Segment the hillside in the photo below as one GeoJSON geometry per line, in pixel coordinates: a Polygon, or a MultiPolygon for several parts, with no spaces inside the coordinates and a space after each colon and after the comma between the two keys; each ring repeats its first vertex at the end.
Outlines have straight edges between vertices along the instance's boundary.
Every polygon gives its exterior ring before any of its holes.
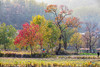
{"type": "Polygon", "coordinates": [[[45,19],[53,19],[52,15],[48,14],[45,14],[44,9],[45,11],[46,5],[45,3],[39,3],[34,0],[12,0],[14,1],[8,0],[10,1],[6,0],[8,1],[3,0],[1,1],[0,2],[0,22],[3,23],[4,21],[7,25],[11,25],[9,24],[13,25],[16,29],[21,29],[22,24],[26,22],[30,22],[30,21],[33,15],[34,16],[40,14],[38,15],[43,15],[47,18],[45,19]]]}

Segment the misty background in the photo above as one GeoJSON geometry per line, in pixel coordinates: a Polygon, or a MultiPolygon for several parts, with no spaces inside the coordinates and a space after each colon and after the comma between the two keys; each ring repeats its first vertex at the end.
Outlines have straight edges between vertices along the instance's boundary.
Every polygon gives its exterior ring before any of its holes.
{"type": "MultiPolygon", "coordinates": [[[[66,5],[68,8],[73,10],[73,12],[71,16],[74,16],[79,18],[81,20],[79,21],[86,22],[90,22],[97,23],[99,28],[100,26],[100,1],[98,0],[0,0],[0,21],[1,23],[5,22],[8,26],[9,24],[13,25],[16,29],[20,29],[22,28],[22,24],[26,22],[30,22],[32,18],[32,16],[39,15],[37,14],[42,15],[44,15],[47,20],[54,20],[54,15],[45,13],[44,10],[45,10],[47,5],[52,4],[56,4],[58,6],[62,5],[66,5]]],[[[81,28],[80,31],[82,32],[85,30],[81,28]]],[[[83,26],[84,28],[84,25],[83,26]]]]}

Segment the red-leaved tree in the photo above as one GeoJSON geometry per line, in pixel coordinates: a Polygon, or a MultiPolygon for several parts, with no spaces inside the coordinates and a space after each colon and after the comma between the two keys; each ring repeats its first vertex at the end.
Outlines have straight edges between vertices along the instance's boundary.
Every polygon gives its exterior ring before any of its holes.
{"type": "Polygon", "coordinates": [[[37,45],[35,44],[40,44],[42,47],[42,43],[43,39],[40,37],[43,35],[38,32],[39,30],[39,25],[31,24],[30,26],[28,23],[24,23],[26,24],[23,24],[23,29],[19,31],[19,33],[17,37],[15,39],[14,43],[15,45],[19,45],[21,47],[30,45],[31,51],[31,57],[32,55],[32,46],[37,45]]]}

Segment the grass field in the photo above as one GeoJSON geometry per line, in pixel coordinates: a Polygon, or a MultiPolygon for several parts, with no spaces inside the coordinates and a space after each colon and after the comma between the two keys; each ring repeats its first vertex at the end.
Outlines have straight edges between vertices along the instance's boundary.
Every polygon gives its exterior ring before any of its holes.
{"type": "MultiPolygon", "coordinates": [[[[48,65],[48,64],[52,66],[52,65],[56,64],[54,65],[69,65],[73,67],[74,66],[79,66],[92,64],[96,64],[100,65],[100,59],[87,59],[89,60],[85,59],[60,59],[54,58],[56,59],[52,58],[48,58],[50,59],[44,58],[39,59],[41,58],[0,58],[0,64],[7,65],[26,65],[31,64],[32,65],[37,64],[38,65],[43,64],[44,65],[48,65]]],[[[38,66],[37,65],[37,67],[38,67],[38,66]]]]}
{"type": "MultiPolygon", "coordinates": [[[[58,66],[65,67],[100,67],[100,57],[96,57],[98,56],[95,54],[82,54],[80,55],[60,55],[53,58],[24,58],[10,57],[0,57],[0,67],[7,67],[11,66],[14,67],[12,66],[19,67],[33,67],[31,66],[38,67],[53,67],[57,66],[60,67],[58,66]]],[[[8,53],[23,54],[21,55],[26,54],[30,54],[30,52],[28,51],[20,51],[22,52],[18,51],[2,51],[0,52],[5,54],[8,53]]]]}

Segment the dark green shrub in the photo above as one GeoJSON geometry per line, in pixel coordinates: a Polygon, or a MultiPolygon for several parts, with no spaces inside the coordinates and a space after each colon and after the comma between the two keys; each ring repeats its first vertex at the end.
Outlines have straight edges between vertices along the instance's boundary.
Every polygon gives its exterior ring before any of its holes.
{"type": "Polygon", "coordinates": [[[30,54],[23,54],[23,58],[30,58],[31,57],[30,54]]]}
{"type": "Polygon", "coordinates": [[[56,55],[52,55],[48,53],[43,53],[42,56],[44,58],[48,58],[52,57],[52,58],[56,57],[56,55]]]}
{"type": "Polygon", "coordinates": [[[16,57],[21,58],[21,54],[16,54],[15,58],[16,57]]]}
{"type": "Polygon", "coordinates": [[[5,55],[2,53],[0,53],[0,57],[3,57],[5,55]]]}
{"type": "Polygon", "coordinates": [[[35,53],[31,55],[33,56],[31,57],[36,58],[41,58],[41,54],[35,53]]]}
{"type": "Polygon", "coordinates": [[[5,57],[15,57],[16,54],[14,53],[7,53],[6,52],[5,57]]]}

